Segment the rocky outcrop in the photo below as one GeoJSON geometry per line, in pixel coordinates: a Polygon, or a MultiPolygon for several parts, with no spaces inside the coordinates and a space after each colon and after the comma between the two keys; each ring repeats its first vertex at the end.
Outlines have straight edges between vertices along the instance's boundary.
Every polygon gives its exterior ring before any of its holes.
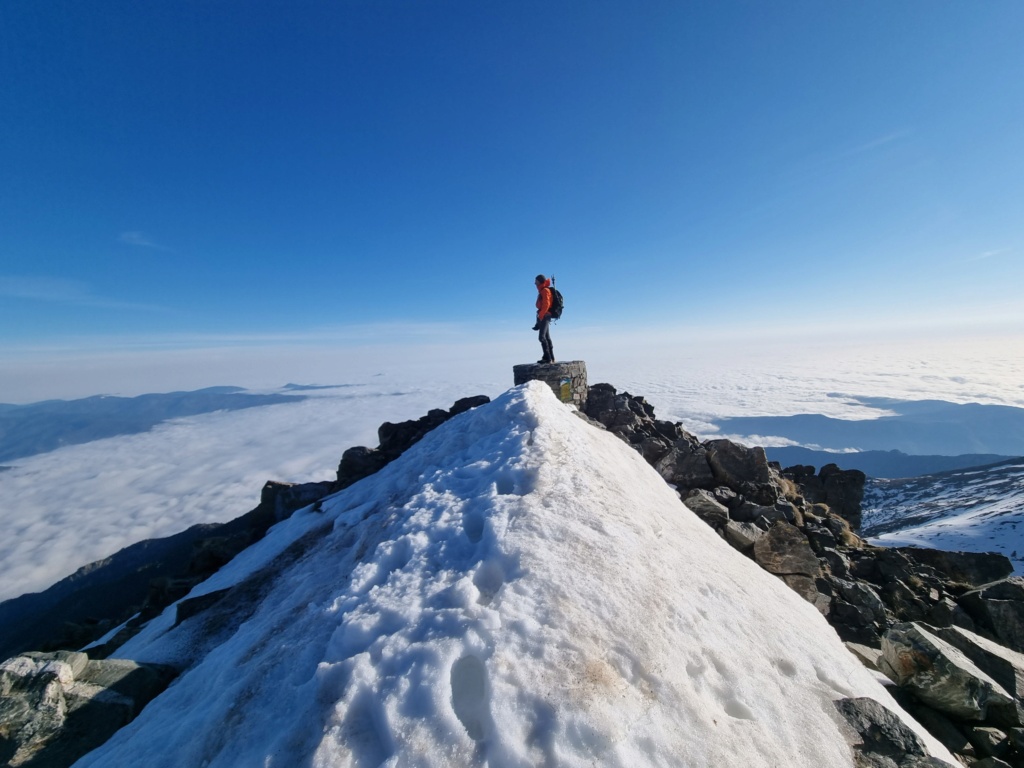
{"type": "Polygon", "coordinates": [[[799,465],[788,469],[784,472],[801,486],[803,496],[809,503],[824,503],[835,513],[847,520],[856,531],[861,529],[861,503],[863,499],[866,476],[861,470],[842,470],[835,464],[826,464],[816,475],[813,467],[799,465]]]}
{"type": "Polygon", "coordinates": [[[959,603],[971,617],[977,627],[988,632],[1001,643],[1019,652],[1024,652],[1024,579],[1017,577],[1010,577],[967,592],[961,598],[959,603]]]}
{"type": "Polygon", "coordinates": [[[176,673],[168,667],[140,664],[125,660],[95,661],[83,653],[58,652],[49,654],[29,653],[9,659],[0,665],[0,759],[4,765],[55,768],[67,766],[108,739],[114,732],[131,721],[152,698],[165,689],[176,673]]]}
{"type": "Polygon", "coordinates": [[[835,705],[843,719],[848,741],[854,750],[857,768],[954,768],[946,762],[930,757],[923,741],[898,717],[875,700],[861,697],[836,700],[835,705]]]}
{"type": "Polygon", "coordinates": [[[337,471],[337,478],[330,488],[331,493],[339,491],[376,472],[398,457],[427,434],[451,418],[491,400],[486,396],[481,395],[457,400],[449,410],[434,409],[419,419],[397,423],[385,422],[378,429],[379,446],[373,449],[358,445],[344,452],[337,471]]]}
{"type": "Polygon", "coordinates": [[[897,624],[883,636],[881,670],[900,686],[914,693],[920,701],[943,713],[959,720],[982,721],[986,719],[990,707],[1010,707],[1014,701],[1003,688],[956,648],[943,640],[919,623],[897,624]]]}
{"type": "Polygon", "coordinates": [[[1024,766],[1024,727],[1022,700],[1024,673],[1024,656],[960,627],[939,628],[923,624],[911,623],[894,626],[883,639],[883,656],[880,669],[902,686],[896,692],[905,708],[967,765],[979,767],[995,765],[1024,766]]]}
{"type": "Polygon", "coordinates": [[[769,572],[778,575],[801,575],[816,579],[821,573],[820,563],[810,546],[806,537],[794,526],[784,521],[779,521],[768,529],[767,533],[758,539],[753,548],[755,562],[769,572]]]}
{"type": "MultiPolygon", "coordinates": [[[[1013,574],[1013,565],[1006,557],[994,557],[989,553],[963,552],[953,552],[931,549],[906,547],[893,549],[919,566],[928,568],[941,576],[948,581],[976,587],[1006,580],[1013,574]]],[[[1008,593],[1004,599],[1024,600],[1024,593],[1017,592],[1015,597],[1010,597],[1008,593]]],[[[1016,584],[1024,584],[1019,578],[1016,584]]]]}
{"type": "Polygon", "coordinates": [[[746,501],[756,506],[773,506],[782,495],[780,475],[769,465],[762,447],[748,448],[727,440],[713,440],[702,443],[679,424],[656,419],[653,407],[644,398],[618,392],[611,384],[601,383],[590,387],[584,414],[635,447],[654,468],[685,497],[694,489],[708,490],[725,489],[727,494],[717,493],[716,498],[731,510],[746,501]]]}
{"type": "Polygon", "coordinates": [[[960,627],[951,627],[933,628],[934,634],[961,652],[974,664],[992,678],[1014,701],[1012,712],[1003,712],[998,706],[994,714],[997,721],[1001,724],[1015,727],[1024,724],[1024,708],[1021,703],[1024,699],[1024,655],[960,627]]]}

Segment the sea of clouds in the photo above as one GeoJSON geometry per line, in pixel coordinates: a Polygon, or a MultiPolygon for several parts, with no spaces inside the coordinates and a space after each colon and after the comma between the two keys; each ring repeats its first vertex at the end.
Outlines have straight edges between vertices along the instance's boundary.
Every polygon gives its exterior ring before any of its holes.
{"type": "MultiPolygon", "coordinates": [[[[0,477],[5,503],[0,509],[0,600],[44,589],[81,567],[142,539],[171,535],[196,523],[229,521],[255,507],[265,481],[305,482],[332,479],[343,451],[354,445],[376,446],[379,423],[417,418],[433,408],[448,408],[459,398],[480,393],[495,397],[512,385],[512,363],[532,361],[498,343],[454,357],[432,352],[385,360],[366,353],[337,358],[303,356],[299,350],[277,355],[272,366],[229,354],[219,367],[177,356],[166,374],[167,387],[148,387],[146,392],[215,385],[241,385],[268,391],[289,381],[347,386],[306,392],[311,397],[299,402],[178,419],[146,433],[105,439],[15,461],[0,477]],[[173,378],[171,371],[189,371],[187,380],[173,378]]],[[[563,358],[587,360],[591,383],[604,381],[649,399],[661,418],[676,420],[703,438],[719,436],[713,420],[725,416],[818,413],[839,418],[874,418],[885,412],[852,400],[854,395],[1024,405],[1024,360],[1006,353],[1020,338],[848,342],[827,340],[792,342],[650,338],[643,342],[567,333],[556,337],[556,349],[576,351],[563,358]]],[[[773,436],[732,436],[751,442],[771,443],[773,436]]]]}

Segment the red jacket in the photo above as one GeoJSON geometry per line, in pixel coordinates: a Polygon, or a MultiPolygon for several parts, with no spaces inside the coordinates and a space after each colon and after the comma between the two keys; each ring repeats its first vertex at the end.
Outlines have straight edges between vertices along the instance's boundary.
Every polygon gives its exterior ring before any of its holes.
{"type": "Polygon", "coordinates": [[[549,313],[552,303],[552,297],[550,289],[551,282],[549,278],[542,284],[537,286],[538,290],[538,297],[536,303],[538,321],[542,320],[549,313]]]}

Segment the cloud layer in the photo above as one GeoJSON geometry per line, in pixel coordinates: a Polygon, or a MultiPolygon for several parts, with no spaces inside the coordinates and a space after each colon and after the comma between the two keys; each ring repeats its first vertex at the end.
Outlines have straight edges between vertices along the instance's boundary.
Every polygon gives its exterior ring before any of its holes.
{"type": "MultiPolygon", "coordinates": [[[[511,362],[495,362],[492,349],[455,361],[445,355],[410,357],[392,368],[406,367],[405,375],[371,375],[380,360],[371,355],[312,363],[294,351],[261,368],[255,356],[248,363],[263,376],[280,376],[282,380],[329,382],[326,371],[363,369],[360,377],[335,378],[358,386],[305,392],[313,397],[300,403],[196,416],[163,425],[149,433],[108,439],[14,462],[14,468],[0,473],[0,485],[6,501],[0,509],[0,600],[45,588],[80,567],[142,539],[169,535],[196,523],[230,520],[255,506],[266,479],[298,482],[332,479],[343,450],[354,445],[377,445],[376,430],[381,422],[417,418],[433,408],[447,408],[458,398],[475,394],[496,395],[511,386],[511,362]]],[[[678,420],[701,437],[717,436],[713,421],[719,417],[819,413],[837,418],[872,419],[885,411],[865,405],[863,396],[1024,405],[1024,362],[1005,354],[1006,344],[1000,340],[895,344],[727,344],[652,340],[647,344],[618,344],[615,340],[564,336],[555,342],[588,362],[590,383],[604,381],[649,399],[661,418],[678,420]]],[[[230,357],[212,379],[196,380],[195,385],[244,384],[248,369],[230,357]],[[220,378],[231,369],[241,378],[220,378]]]]}
{"type": "Polygon", "coordinates": [[[0,509],[0,523],[6,532],[0,543],[0,600],[44,589],[83,565],[109,555],[136,541],[173,534],[197,523],[230,520],[257,506],[262,486],[269,479],[297,482],[333,479],[342,451],[354,445],[377,445],[376,431],[381,422],[417,418],[432,408],[447,408],[467,391],[461,386],[422,388],[383,383],[326,392],[299,403],[201,415],[171,422],[146,433],[105,439],[13,462],[14,468],[0,474],[0,487],[8,501],[0,509]]]}

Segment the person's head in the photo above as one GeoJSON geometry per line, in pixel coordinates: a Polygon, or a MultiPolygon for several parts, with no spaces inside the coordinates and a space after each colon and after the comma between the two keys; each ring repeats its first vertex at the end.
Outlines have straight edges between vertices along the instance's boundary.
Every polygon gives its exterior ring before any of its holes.
{"type": "Polygon", "coordinates": [[[546,282],[547,278],[542,274],[538,274],[535,280],[535,284],[539,286],[546,282]]]}

